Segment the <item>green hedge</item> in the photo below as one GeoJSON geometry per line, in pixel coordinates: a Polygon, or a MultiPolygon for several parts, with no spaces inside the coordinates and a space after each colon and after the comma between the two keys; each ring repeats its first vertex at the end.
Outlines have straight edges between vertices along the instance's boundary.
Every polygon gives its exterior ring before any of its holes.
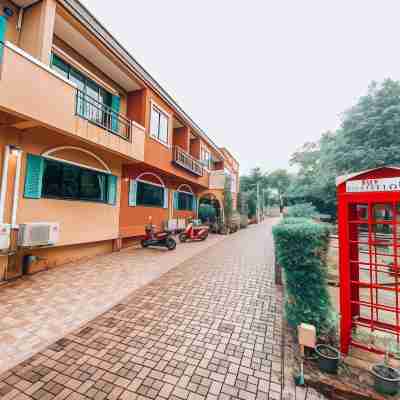
{"type": "Polygon", "coordinates": [[[286,217],[282,219],[280,223],[282,225],[288,225],[297,224],[310,223],[310,219],[309,218],[293,217],[286,217]]]}
{"type": "Polygon", "coordinates": [[[286,317],[290,326],[296,327],[303,322],[315,325],[318,334],[329,332],[335,326],[336,318],[332,308],[327,287],[326,272],[326,258],[329,236],[329,225],[319,223],[303,218],[284,218],[282,222],[273,228],[277,262],[284,270],[285,291],[286,295],[285,302],[286,317]]]}
{"type": "Polygon", "coordinates": [[[316,208],[310,203],[298,203],[287,208],[286,216],[289,217],[301,217],[310,218],[318,216],[318,212],[316,208]]]}
{"type": "Polygon", "coordinates": [[[215,222],[216,218],[216,211],[214,207],[212,205],[208,204],[200,204],[198,213],[199,217],[199,219],[203,222],[208,222],[212,223],[215,222]]]}

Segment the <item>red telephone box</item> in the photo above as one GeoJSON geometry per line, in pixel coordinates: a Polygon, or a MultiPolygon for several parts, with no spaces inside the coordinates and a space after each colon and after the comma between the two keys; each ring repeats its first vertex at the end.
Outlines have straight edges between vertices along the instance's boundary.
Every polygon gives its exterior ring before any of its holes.
{"type": "Polygon", "coordinates": [[[338,178],[337,183],[340,273],[341,351],[347,355],[350,345],[359,347],[372,351],[379,351],[372,343],[366,344],[359,340],[361,333],[390,335],[399,345],[400,335],[400,174],[400,167],[383,167],[338,178]]]}

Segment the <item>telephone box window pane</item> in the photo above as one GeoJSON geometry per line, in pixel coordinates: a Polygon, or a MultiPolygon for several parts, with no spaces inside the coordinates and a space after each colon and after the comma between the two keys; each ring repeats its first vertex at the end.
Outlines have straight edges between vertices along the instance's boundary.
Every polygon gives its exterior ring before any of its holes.
{"type": "Polygon", "coordinates": [[[361,243],[368,243],[369,236],[368,232],[369,232],[368,224],[358,224],[356,228],[357,230],[357,235],[356,240],[361,243]]]}
{"type": "Polygon", "coordinates": [[[393,219],[393,208],[391,204],[374,204],[373,207],[373,218],[377,220],[388,221],[392,221],[393,219]]]}
{"type": "Polygon", "coordinates": [[[368,205],[366,204],[357,204],[356,207],[356,214],[357,214],[355,219],[360,220],[368,220],[368,205]]]}
{"type": "Polygon", "coordinates": [[[390,224],[376,224],[372,225],[372,230],[371,239],[374,244],[385,247],[386,246],[393,246],[394,240],[394,230],[392,225],[390,224]]]}

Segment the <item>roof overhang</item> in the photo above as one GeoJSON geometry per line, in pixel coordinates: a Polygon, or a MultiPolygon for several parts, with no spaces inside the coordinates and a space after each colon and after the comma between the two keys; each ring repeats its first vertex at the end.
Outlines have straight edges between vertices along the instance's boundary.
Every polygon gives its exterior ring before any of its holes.
{"type": "Polygon", "coordinates": [[[168,105],[174,109],[183,121],[190,126],[192,130],[200,136],[217,152],[221,155],[220,149],[211,139],[176,102],[167,92],[140,64],[111,34],[92,14],[79,0],[58,0],[59,3],[73,16],[79,21],[108,48],[128,66],[136,76],[154,90],[168,105]]]}
{"type": "Polygon", "coordinates": [[[365,174],[368,173],[375,171],[382,170],[380,169],[385,169],[400,170],[400,166],[396,166],[386,165],[388,166],[383,166],[375,168],[365,170],[345,175],[338,176],[336,179],[336,186],[338,186],[348,181],[349,180],[365,174]]]}

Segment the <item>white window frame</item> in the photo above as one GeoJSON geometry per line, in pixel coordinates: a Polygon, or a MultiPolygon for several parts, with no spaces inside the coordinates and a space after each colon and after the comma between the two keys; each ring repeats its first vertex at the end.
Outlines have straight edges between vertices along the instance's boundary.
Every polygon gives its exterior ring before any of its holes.
{"type": "Polygon", "coordinates": [[[201,143],[200,150],[200,160],[204,168],[208,171],[211,169],[211,161],[212,157],[210,149],[202,144],[201,143]],[[204,151],[208,153],[209,157],[208,158],[208,163],[206,166],[205,161],[207,160],[203,159],[203,153],[204,151]]]}
{"type": "MultiPolygon", "coordinates": [[[[167,189],[165,185],[156,183],[151,181],[148,181],[144,179],[139,179],[141,178],[135,180],[138,182],[161,188],[163,189],[163,197],[164,199],[166,194],[165,192],[167,189]]],[[[164,200],[162,206],[151,205],[137,204],[136,202],[136,206],[140,207],[153,208],[161,208],[166,209],[164,200]]],[[[137,192],[138,188],[139,187],[136,187],[136,199],[138,194],[137,192]]],[[[169,204],[167,204],[168,206],[169,209],[169,204]]]]}
{"type": "MultiPolygon", "coordinates": [[[[152,100],[151,101],[150,117],[149,128],[149,135],[152,139],[165,146],[169,148],[171,147],[170,145],[171,139],[170,141],[171,133],[170,135],[171,129],[171,123],[172,117],[170,113],[169,113],[158,104],[152,100]],[[152,117],[154,108],[157,109],[157,112],[164,115],[167,119],[167,142],[160,140],[158,136],[153,135],[152,117]]],[[[159,130],[159,125],[158,128],[159,130]]]]}

